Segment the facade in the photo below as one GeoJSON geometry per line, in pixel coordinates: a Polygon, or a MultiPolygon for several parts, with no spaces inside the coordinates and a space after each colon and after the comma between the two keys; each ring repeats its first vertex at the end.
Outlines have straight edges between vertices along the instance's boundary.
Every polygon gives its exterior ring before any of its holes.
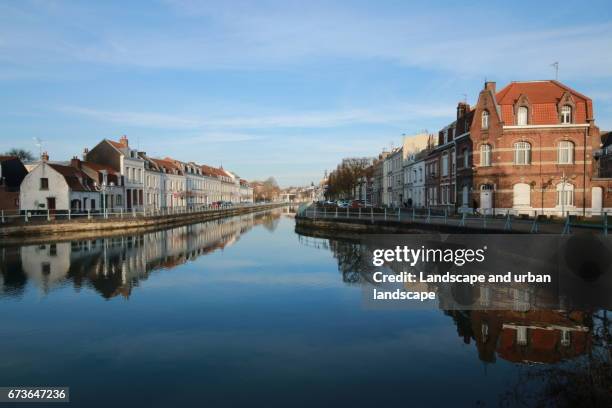
{"type": "Polygon", "coordinates": [[[408,207],[413,207],[420,208],[425,207],[426,203],[425,182],[425,160],[429,152],[428,150],[424,150],[410,155],[404,162],[404,195],[408,207]]]}
{"type": "Polygon", "coordinates": [[[389,153],[384,150],[378,157],[375,161],[372,166],[372,205],[375,207],[382,207],[384,202],[385,191],[384,186],[385,186],[384,169],[384,165],[385,159],[389,153]]]}
{"type": "Polygon", "coordinates": [[[383,197],[383,205],[391,207],[400,207],[403,203],[403,148],[397,148],[392,150],[384,160],[383,166],[384,176],[384,183],[383,187],[384,191],[383,197]]]}
{"type": "Polygon", "coordinates": [[[100,193],[99,204],[100,209],[104,208],[109,212],[119,211],[123,209],[124,197],[124,192],[123,179],[120,174],[110,167],[88,162],[84,162],[75,157],[70,161],[70,166],[83,172],[93,180],[95,186],[100,193]]]}
{"type": "Polygon", "coordinates": [[[473,146],[473,185],[471,197],[481,213],[509,212],[531,214],[565,215],[569,213],[583,215],[600,212],[603,207],[603,183],[592,183],[594,163],[592,156],[600,141],[599,129],[595,126],[592,100],[555,80],[543,81],[512,82],[497,93],[495,82],[487,82],[478,99],[469,136],[473,146]]]}
{"type": "Polygon", "coordinates": [[[123,181],[125,201],[124,199],[123,209],[128,210],[142,210],[144,207],[144,186],[145,161],[141,156],[137,150],[130,148],[127,136],[122,136],[118,142],[105,139],[93,148],[84,152],[83,159],[85,161],[110,167],[122,177],[123,181]]]}
{"type": "Polygon", "coordinates": [[[253,203],[254,201],[253,193],[253,189],[249,184],[247,180],[241,179],[240,180],[240,202],[243,203],[253,203]]]}
{"type": "Polygon", "coordinates": [[[28,171],[19,158],[12,156],[0,156],[0,210],[19,210],[19,196],[20,186],[28,171]]]}
{"type": "Polygon", "coordinates": [[[100,194],[95,182],[84,172],[78,168],[48,162],[48,155],[44,152],[41,162],[26,175],[21,184],[19,202],[21,211],[28,211],[47,210],[52,211],[59,210],[66,211],[70,210],[77,211],[98,210],[100,205],[100,194]]]}

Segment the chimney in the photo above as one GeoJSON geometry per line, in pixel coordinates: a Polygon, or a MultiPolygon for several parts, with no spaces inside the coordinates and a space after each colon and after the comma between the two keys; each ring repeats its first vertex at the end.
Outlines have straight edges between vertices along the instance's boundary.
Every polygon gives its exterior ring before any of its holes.
{"type": "Polygon", "coordinates": [[[470,105],[465,102],[459,102],[457,108],[457,119],[459,119],[464,116],[470,109],[470,105]]]}
{"type": "Polygon", "coordinates": [[[122,135],[119,142],[123,147],[129,147],[129,144],[128,139],[126,135],[122,135]]]}
{"type": "Polygon", "coordinates": [[[493,92],[495,95],[496,89],[496,82],[492,81],[486,81],[485,84],[485,90],[489,90],[493,92]]]}
{"type": "Polygon", "coordinates": [[[75,168],[77,169],[80,169],[81,167],[81,163],[77,156],[75,156],[71,159],[70,166],[75,168]]]}
{"type": "Polygon", "coordinates": [[[46,151],[41,154],[41,161],[46,162],[50,161],[49,160],[49,156],[47,152],[46,151]]]}
{"type": "Polygon", "coordinates": [[[83,153],[82,157],[83,161],[87,161],[87,155],[89,152],[89,150],[86,146],[83,151],[83,153]]]}

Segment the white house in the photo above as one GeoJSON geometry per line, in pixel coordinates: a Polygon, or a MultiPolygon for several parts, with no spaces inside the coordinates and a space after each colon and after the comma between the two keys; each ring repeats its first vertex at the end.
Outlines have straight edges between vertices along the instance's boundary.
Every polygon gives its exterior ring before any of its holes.
{"type": "Polygon", "coordinates": [[[71,210],[75,211],[86,210],[96,210],[100,208],[100,194],[93,179],[84,172],[75,167],[52,163],[48,163],[49,158],[46,152],[42,154],[42,161],[26,175],[22,182],[20,190],[20,210],[30,211],[35,210],[71,210]]]}
{"type": "Polygon", "coordinates": [[[145,170],[144,166],[145,160],[140,156],[138,151],[130,148],[128,139],[124,134],[118,142],[105,139],[90,150],[85,150],[83,160],[90,162],[108,166],[115,170],[122,176],[123,180],[125,199],[124,208],[128,210],[134,209],[141,210],[144,205],[144,174],[145,170]]]}

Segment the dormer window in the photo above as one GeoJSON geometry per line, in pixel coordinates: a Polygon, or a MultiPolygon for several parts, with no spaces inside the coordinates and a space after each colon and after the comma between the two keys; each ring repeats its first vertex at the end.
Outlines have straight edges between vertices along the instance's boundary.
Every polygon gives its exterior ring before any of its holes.
{"type": "Polygon", "coordinates": [[[561,109],[561,123],[564,124],[568,124],[572,123],[572,107],[568,105],[564,105],[561,109]]]}
{"type": "Polygon", "coordinates": [[[517,117],[517,125],[522,126],[527,125],[528,123],[528,108],[525,106],[521,106],[518,108],[517,117]]]}
{"type": "Polygon", "coordinates": [[[489,125],[489,113],[486,109],[482,112],[482,116],[481,121],[482,121],[481,126],[482,129],[488,129],[489,125]]]}

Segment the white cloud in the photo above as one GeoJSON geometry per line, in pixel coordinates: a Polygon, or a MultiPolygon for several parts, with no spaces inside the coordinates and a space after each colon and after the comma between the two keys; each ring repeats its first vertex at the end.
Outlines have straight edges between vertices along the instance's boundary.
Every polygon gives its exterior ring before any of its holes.
{"type": "MultiPolygon", "coordinates": [[[[248,129],[295,128],[329,128],[341,126],[361,124],[381,124],[402,123],[412,119],[425,118],[437,118],[452,117],[454,109],[447,104],[434,105],[428,106],[417,104],[398,104],[387,106],[379,106],[375,108],[355,108],[342,110],[320,111],[301,111],[289,113],[267,114],[244,116],[199,116],[145,112],[113,111],[103,110],[74,106],[63,106],[58,109],[63,112],[91,118],[96,120],[132,126],[157,129],[248,129]]],[[[250,111],[258,111],[255,107],[250,111]]]]}

